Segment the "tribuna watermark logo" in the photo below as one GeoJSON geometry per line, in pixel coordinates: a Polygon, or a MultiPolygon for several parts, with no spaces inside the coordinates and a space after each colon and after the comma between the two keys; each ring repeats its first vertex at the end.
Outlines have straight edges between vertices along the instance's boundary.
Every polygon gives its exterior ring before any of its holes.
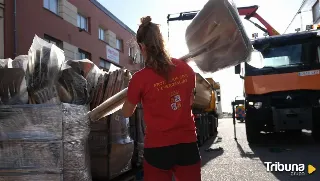
{"type": "Polygon", "coordinates": [[[268,172],[288,172],[293,176],[303,176],[308,174],[312,174],[316,169],[315,167],[309,164],[306,168],[306,165],[304,164],[283,164],[279,162],[264,162],[265,165],[268,172]]]}

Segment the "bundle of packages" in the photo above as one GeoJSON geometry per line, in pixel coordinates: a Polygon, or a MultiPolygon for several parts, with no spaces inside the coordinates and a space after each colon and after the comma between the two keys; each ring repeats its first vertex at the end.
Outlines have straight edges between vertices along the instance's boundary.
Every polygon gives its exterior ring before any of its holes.
{"type": "Polygon", "coordinates": [[[56,46],[45,41],[37,36],[35,36],[32,44],[27,55],[20,55],[13,60],[9,59],[0,59],[0,70],[1,78],[0,85],[2,88],[0,91],[0,104],[10,105],[17,104],[36,104],[51,103],[56,104],[61,102],[82,105],[89,104],[92,99],[94,90],[98,80],[99,75],[103,73],[94,63],[87,59],[81,60],[71,60],[65,61],[64,52],[56,46]]]}
{"type": "Polygon", "coordinates": [[[112,72],[104,73],[99,76],[95,91],[93,94],[93,98],[90,107],[91,111],[88,115],[92,121],[96,121],[103,117],[111,114],[119,110],[124,102],[126,96],[126,92],[127,88],[131,75],[129,71],[123,69],[119,69],[112,72]]]}
{"type": "MultiPolygon", "coordinates": [[[[102,115],[98,116],[102,118],[98,121],[91,123],[91,129],[89,141],[91,161],[92,178],[103,179],[111,179],[127,171],[131,168],[131,160],[134,148],[134,144],[129,135],[129,120],[125,118],[121,115],[121,111],[117,111],[111,115],[106,117],[102,115]]],[[[122,69],[100,75],[91,104],[91,109],[95,110],[95,108],[103,102],[128,86],[128,83],[131,76],[129,72],[122,69]]]]}
{"type": "Polygon", "coordinates": [[[1,145],[0,150],[0,180],[11,181],[72,181],[76,180],[87,181],[91,181],[90,168],[90,161],[87,149],[87,139],[89,132],[89,120],[86,115],[88,111],[87,106],[75,105],[68,104],[50,105],[24,105],[0,106],[0,141],[1,145]]]}
{"type": "Polygon", "coordinates": [[[221,69],[236,65],[240,63],[248,60],[252,50],[252,46],[243,26],[237,10],[234,4],[228,0],[209,0],[203,8],[192,21],[190,25],[187,28],[185,36],[186,42],[190,53],[185,57],[192,57],[191,60],[195,62],[199,69],[206,73],[211,72],[215,72],[221,69]]]}
{"type": "Polygon", "coordinates": [[[97,67],[94,63],[87,59],[81,60],[68,60],[63,63],[61,71],[61,75],[59,79],[57,84],[59,97],[62,102],[75,104],[82,105],[88,104],[92,101],[98,80],[98,78],[101,74],[105,73],[97,67]]]}
{"type": "Polygon", "coordinates": [[[89,60],[71,60],[65,61],[64,52],[53,44],[48,43],[36,35],[28,54],[19,56],[14,59],[0,60],[0,105],[0,180],[13,181],[25,181],[29,180],[40,181],[71,181],[76,180],[87,181],[91,180],[90,167],[90,160],[87,143],[89,132],[89,119],[87,114],[89,110],[89,104],[92,99],[98,78],[103,72],[89,60]]]}

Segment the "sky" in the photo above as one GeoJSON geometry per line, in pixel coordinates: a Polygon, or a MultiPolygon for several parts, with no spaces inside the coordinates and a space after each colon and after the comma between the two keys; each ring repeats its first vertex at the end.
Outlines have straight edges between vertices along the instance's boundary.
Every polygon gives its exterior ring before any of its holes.
{"type": "MultiPolygon", "coordinates": [[[[100,0],[98,1],[136,33],[140,22],[140,18],[144,16],[151,16],[152,22],[160,24],[162,33],[165,38],[168,49],[172,57],[178,58],[188,53],[188,50],[185,41],[185,30],[191,21],[178,21],[170,22],[169,29],[170,37],[168,42],[168,34],[167,15],[182,12],[200,10],[209,0],[100,0]]],[[[257,5],[259,6],[257,13],[263,18],[281,34],[283,34],[299,9],[303,0],[233,0],[237,7],[257,5]]],[[[231,101],[235,99],[236,96],[243,96],[243,80],[239,78],[239,75],[234,75],[234,68],[231,67],[209,75],[205,75],[205,77],[212,77],[215,81],[220,83],[221,88],[222,110],[225,112],[231,112],[231,101]]],[[[296,17],[286,32],[286,33],[290,33],[294,32],[296,28],[300,28],[304,29],[305,25],[312,24],[312,16],[310,11],[307,11],[296,17]]],[[[243,19],[243,24],[250,39],[253,33],[258,33],[259,37],[263,37],[263,32],[247,21],[243,19]]],[[[253,18],[252,20],[258,23],[260,23],[253,18]]]]}

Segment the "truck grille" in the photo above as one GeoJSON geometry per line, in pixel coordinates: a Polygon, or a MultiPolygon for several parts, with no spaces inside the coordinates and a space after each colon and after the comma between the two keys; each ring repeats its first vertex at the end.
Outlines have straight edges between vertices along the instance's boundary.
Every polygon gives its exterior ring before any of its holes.
{"type": "Polygon", "coordinates": [[[309,107],[315,104],[320,104],[318,103],[319,95],[320,95],[319,92],[315,93],[313,92],[315,91],[291,91],[289,92],[283,92],[271,93],[269,99],[270,102],[269,102],[272,107],[281,108],[294,108],[309,107]]]}

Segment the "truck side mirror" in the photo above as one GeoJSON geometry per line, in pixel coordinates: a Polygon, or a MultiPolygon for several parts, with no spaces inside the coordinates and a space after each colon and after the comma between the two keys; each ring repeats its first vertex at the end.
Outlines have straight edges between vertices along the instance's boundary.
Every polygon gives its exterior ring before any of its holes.
{"type": "Polygon", "coordinates": [[[239,64],[235,66],[235,74],[240,74],[240,69],[241,71],[240,67],[241,69],[240,64],[239,64]]]}

